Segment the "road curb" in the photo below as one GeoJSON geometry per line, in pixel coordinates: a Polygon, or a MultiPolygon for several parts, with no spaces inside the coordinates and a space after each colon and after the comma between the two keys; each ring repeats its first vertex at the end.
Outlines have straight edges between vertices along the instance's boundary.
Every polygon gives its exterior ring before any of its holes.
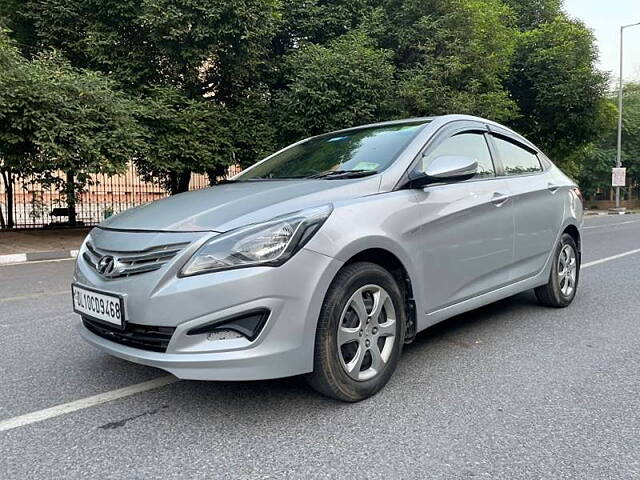
{"type": "Polygon", "coordinates": [[[78,249],[72,250],[60,250],[52,251],[34,252],[0,255],[0,265],[8,265],[32,262],[37,261],[54,260],[76,258],[78,254],[78,249]]]}

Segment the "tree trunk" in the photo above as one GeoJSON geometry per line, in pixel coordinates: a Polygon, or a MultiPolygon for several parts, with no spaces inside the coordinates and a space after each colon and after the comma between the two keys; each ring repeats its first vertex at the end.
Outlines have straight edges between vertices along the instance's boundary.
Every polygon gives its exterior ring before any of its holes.
{"type": "Polygon", "coordinates": [[[68,222],[70,226],[76,226],[77,222],[76,213],[76,194],[74,180],[74,172],[70,170],[66,172],[66,183],[65,187],[66,193],[66,200],[68,212],[68,222]]]}
{"type": "Polygon", "coordinates": [[[207,171],[210,186],[216,185],[218,182],[218,178],[222,177],[225,175],[227,167],[223,165],[219,165],[214,168],[207,171]]]}
{"type": "Polygon", "coordinates": [[[188,191],[192,174],[190,170],[186,172],[181,172],[179,177],[178,184],[179,193],[188,191]]]}
{"type": "Polygon", "coordinates": [[[168,174],[168,187],[170,194],[171,195],[175,195],[177,192],[177,187],[178,173],[173,171],[168,174]]]}
{"type": "MultiPolygon", "coordinates": [[[[6,225],[2,207],[0,207],[0,227],[1,229],[5,229],[6,227],[6,225]]],[[[4,180],[4,172],[5,171],[1,170],[0,171],[2,174],[4,180]]],[[[5,192],[6,194],[6,190],[5,188],[5,192]]]]}
{"type": "Polygon", "coordinates": [[[12,229],[14,227],[13,204],[13,180],[11,172],[7,170],[2,170],[1,172],[5,188],[6,200],[7,198],[6,207],[7,211],[6,228],[12,229]]]}
{"type": "Polygon", "coordinates": [[[173,195],[184,192],[188,191],[192,174],[189,170],[184,172],[171,172],[169,178],[169,186],[171,195],[173,195]]]}

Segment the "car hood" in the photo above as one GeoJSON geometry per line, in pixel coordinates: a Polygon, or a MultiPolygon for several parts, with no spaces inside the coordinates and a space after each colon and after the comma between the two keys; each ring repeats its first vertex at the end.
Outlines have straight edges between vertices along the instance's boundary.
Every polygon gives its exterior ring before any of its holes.
{"type": "Polygon", "coordinates": [[[185,232],[204,231],[224,232],[248,224],[267,220],[271,218],[305,208],[317,206],[340,200],[377,193],[380,180],[379,175],[360,179],[322,180],[276,180],[240,182],[223,184],[200,190],[187,192],[133,208],[110,218],[101,223],[100,227],[122,230],[165,231],[185,232]]]}

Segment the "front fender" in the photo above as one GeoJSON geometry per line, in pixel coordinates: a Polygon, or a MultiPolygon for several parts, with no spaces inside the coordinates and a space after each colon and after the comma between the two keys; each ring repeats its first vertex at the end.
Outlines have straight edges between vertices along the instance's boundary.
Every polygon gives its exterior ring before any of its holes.
{"type": "Polygon", "coordinates": [[[424,311],[423,293],[422,250],[419,237],[423,227],[423,217],[413,191],[406,190],[387,193],[353,200],[342,205],[336,205],[334,210],[321,229],[305,247],[318,253],[332,257],[344,263],[363,251],[374,249],[382,249],[392,254],[399,260],[406,270],[413,287],[414,297],[419,311],[424,311]]]}

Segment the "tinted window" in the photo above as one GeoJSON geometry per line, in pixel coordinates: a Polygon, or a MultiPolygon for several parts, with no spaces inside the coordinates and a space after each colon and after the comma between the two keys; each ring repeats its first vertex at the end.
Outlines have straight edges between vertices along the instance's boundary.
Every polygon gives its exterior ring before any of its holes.
{"type": "Polygon", "coordinates": [[[543,171],[540,162],[536,154],[500,137],[494,137],[495,142],[499,157],[503,164],[506,175],[519,175],[533,173],[543,171]]]}
{"type": "Polygon", "coordinates": [[[342,170],[382,171],[389,166],[425,126],[429,121],[415,122],[359,129],[339,134],[332,134],[310,139],[283,151],[237,177],[237,180],[246,180],[256,178],[296,178],[305,177],[327,171],[342,170]]]}
{"type": "Polygon", "coordinates": [[[461,133],[447,139],[430,152],[423,159],[422,166],[423,172],[433,159],[442,156],[464,156],[472,158],[476,160],[478,164],[478,173],[476,177],[488,177],[495,176],[495,170],[485,137],[482,133],[461,133]]]}

